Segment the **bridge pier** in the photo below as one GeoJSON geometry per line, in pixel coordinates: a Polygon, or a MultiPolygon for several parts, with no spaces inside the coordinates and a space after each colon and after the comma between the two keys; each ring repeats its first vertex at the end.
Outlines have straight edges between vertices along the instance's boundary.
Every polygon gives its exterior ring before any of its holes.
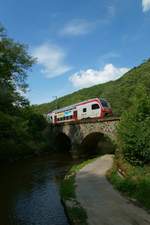
{"type": "Polygon", "coordinates": [[[72,143],[71,149],[70,152],[72,156],[73,159],[78,159],[80,154],[79,150],[80,148],[80,143],[79,143],[75,142],[77,143],[72,143]]]}

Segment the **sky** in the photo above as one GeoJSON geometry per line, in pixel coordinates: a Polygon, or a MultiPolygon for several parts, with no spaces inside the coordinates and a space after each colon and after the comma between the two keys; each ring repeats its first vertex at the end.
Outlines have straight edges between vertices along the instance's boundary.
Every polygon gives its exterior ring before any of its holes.
{"type": "Polygon", "coordinates": [[[52,101],[56,96],[59,97],[83,88],[117,79],[133,67],[138,65],[150,56],[150,0],[72,0],[0,0],[0,21],[7,30],[8,36],[19,42],[26,44],[28,47],[29,54],[36,58],[37,62],[29,73],[28,81],[29,85],[29,91],[27,95],[32,104],[38,104],[52,101]]]}

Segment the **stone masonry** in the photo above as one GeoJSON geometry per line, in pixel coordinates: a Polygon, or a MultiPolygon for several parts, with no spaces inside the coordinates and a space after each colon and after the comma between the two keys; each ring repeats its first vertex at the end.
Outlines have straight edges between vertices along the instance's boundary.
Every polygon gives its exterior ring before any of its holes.
{"type": "Polygon", "coordinates": [[[119,122],[119,119],[117,118],[115,119],[96,120],[90,121],[79,121],[76,123],[69,123],[54,125],[53,130],[54,135],[58,135],[60,133],[64,133],[71,141],[71,147],[72,145],[71,151],[73,156],[77,155],[78,148],[86,136],[87,136],[92,133],[101,133],[107,136],[113,141],[115,141],[116,135],[116,127],[119,122]]]}

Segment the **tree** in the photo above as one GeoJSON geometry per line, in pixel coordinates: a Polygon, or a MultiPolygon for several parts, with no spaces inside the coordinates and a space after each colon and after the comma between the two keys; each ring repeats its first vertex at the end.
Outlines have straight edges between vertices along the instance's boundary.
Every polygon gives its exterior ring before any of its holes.
{"type": "Polygon", "coordinates": [[[118,144],[120,148],[122,151],[123,155],[127,160],[133,164],[139,165],[150,162],[150,96],[148,92],[143,85],[139,85],[136,90],[136,94],[133,100],[132,101],[132,105],[128,111],[123,113],[120,123],[118,127],[118,144]]]}
{"type": "Polygon", "coordinates": [[[10,113],[14,112],[14,109],[18,107],[23,106],[27,104],[27,100],[22,96],[21,97],[20,92],[25,92],[27,87],[26,79],[27,77],[27,72],[32,66],[35,61],[27,52],[27,47],[24,45],[14,41],[7,36],[5,29],[1,26],[0,27],[0,110],[5,112],[10,113]]]}
{"type": "Polygon", "coordinates": [[[8,37],[4,28],[0,25],[0,158],[6,158],[14,156],[16,154],[20,155],[31,150],[33,143],[33,139],[31,135],[29,136],[28,132],[29,128],[28,123],[28,119],[24,112],[29,108],[28,100],[19,93],[25,93],[27,86],[26,80],[28,71],[32,66],[32,64],[36,61],[28,54],[26,46],[14,41],[8,37]]]}

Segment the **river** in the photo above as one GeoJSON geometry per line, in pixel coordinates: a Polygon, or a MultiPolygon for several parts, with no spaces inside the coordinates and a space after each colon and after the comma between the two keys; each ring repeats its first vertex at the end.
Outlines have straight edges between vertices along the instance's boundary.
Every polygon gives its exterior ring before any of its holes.
{"type": "Polygon", "coordinates": [[[72,159],[69,155],[61,154],[56,154],[54,155],[47,155],[24,160],[19,161],[14,163],[5,164],[0,166],[0,225],[68,225],[68,221],[64,212],[64,209],[61,203],[59,193],[59,188],[60,182],[66,172],[73,163],[72,159]]]}

